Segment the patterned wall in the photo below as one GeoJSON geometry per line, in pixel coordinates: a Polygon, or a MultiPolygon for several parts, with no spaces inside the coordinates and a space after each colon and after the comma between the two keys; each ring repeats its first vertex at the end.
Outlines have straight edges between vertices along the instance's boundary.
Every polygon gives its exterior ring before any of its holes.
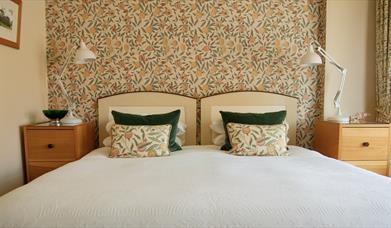
{"type": "Polygon", "coordinates": [[[132,91],[161,91],[199,97],[231,91],[255,90],[273,92],[298,97],[299,101],[297,138],[299,145],[309,147],[313,137],[313,123],[322,113],[324,68],[312,69],[300,67],[299,61],[310,41],[317,40],[324,45],[326,0],[171,0],[137,0],[47,0],[47,45],[49,87],[49,107],[65,107],[65,101],[53,76],[59,72],[65,60],[67,51],[82,38],[93,51],[97,53],[97,61],[88,65],[69,65],[63,80],[67,89],[77,104],[77,114],[87,120],[97,120],[97,98],[132,91]]]}

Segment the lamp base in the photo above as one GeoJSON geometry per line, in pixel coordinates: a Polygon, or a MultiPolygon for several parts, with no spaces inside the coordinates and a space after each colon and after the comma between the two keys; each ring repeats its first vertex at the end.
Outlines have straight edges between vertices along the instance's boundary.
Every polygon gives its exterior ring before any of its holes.
{"type": "Polygon", "coordinates": [[[333,116],[327,119],[327,120],[331,122],[342,123],[349,123],[350,121],[349,117],[345,117],[340,115],[336,115],[334,116],[333,116]]]}
{"type": "Polygon", "coordinates": [[[72,116],[72,117],[70,116],[69,116],[65,117],[65,118],[61,120],[61,123],[64,125],[74,125],[81,124],[82,122],[82,120],[78,118],[72,116]]]}

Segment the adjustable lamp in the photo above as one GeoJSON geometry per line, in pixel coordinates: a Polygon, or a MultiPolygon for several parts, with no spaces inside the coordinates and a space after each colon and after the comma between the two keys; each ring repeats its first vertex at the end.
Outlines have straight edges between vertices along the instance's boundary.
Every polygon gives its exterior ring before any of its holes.
{"type": "Polygon", "coordinates": [[[341,98],[344,85],[347,72],[347,70],[335,61],[320,45],[317,45],[316,49],[311,45],[310,46],[306,54],[302,57],[301,61],[301,65],[307,67],[315,66],[319,65],[323,63],[321,57],[322,55],[331,65],[335,66],[340,73],[341,75],[341,80],[339,88],[334,98],[333,102],[334,106],[336,109],[336,114],[328,119],[330,121],[341,123],[348,123],[349,121],[349,117],[345,117],[342,115],[341,106],[341,98]],[[318,55],[315,50],[319,53],[318,55]],[[320,53],[321,56],[319,56],[320,53]]]}
{"type": "Polygon", "coordinates": [[[74,60],[75,65],[76,64],[86,64],[90,62],[92,62],[96,59],[96,55],[91,51],[89,50],[83,41],[81,41],[79,48],[75,47],[74,47],[70,50],[68,55],[59,75],[56,75],[56,80],[61,88],[62,92],[66,99],[68,106],[69,111],[68,112],[68,116],[64,118],[61,122],[66,125],[72,125],[82,123],[81,119],[74,116],[73,111],[75,108],[75,104],[72,100],[65,88],[63,83],[62,82],[62,77],[66,69],[70,62],[70,60],[75,49],[77,49],[76,52],[74,60]]]}

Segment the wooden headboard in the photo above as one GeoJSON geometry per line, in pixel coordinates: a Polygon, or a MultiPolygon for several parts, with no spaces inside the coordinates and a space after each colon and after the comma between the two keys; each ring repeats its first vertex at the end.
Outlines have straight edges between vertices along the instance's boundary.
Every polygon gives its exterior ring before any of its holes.
{"type": "Polygon", "coordinates": [[[297,98],[278,94],[263,92],[233,92],[231,93],[221,94],[203,98],[201,100],[201,145],[207,145],[212,144],[212,133],[209,126],[213,121],[222,120],[219,111],[248,112],[253,112],[260,113],[284,110],[287,110],[287,120],[289,124],[289,130],[288,135],[289,139],[289,144],[294,145],[296,144],[296,131],[297,109],[297,98]]]}
{"type": "Polygon", "coordinates": [[[180,95],[157,92],[134,92],[111,96],[98,99],[98,108],[99,116],[98,120],[99,132],[99,145],[102,146],[103,139],[108,136],[105,127],[108,121],[112,119],[111,110],[114,110],[143,115],[161,113],[172,111],[176,109],[181,109],[181,115],[180,120],[185,122],[187,126],[185,140],[185,145],[196,145],[196,112],[197,101],[196,99],[180,95]]]}

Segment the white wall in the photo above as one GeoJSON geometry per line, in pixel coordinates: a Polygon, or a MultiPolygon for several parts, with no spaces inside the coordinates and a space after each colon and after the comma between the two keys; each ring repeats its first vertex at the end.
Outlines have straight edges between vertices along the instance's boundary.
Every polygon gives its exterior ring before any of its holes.
{"type": "Polygon", "coordinates": [[[46,44],[45,11],[45,0],[23,0],[22,16],[21,45],[19,50],[2,45],[0,45],[0,127],[0,196],[10,190],[23,184],[24,179],[22,158],[20,126],[29,123],[45,119],[41,114],[41,110],[47,105],[46,70],[46,44]]]}
{"type": "MultiPolygon", "coordinates": [[[[326,40],[326,50],[343,66],[348,69],[348,73],[342,100],[342,111],[347,116],[357,112],[369,112],[375,115],[375,15],[375,0],[327,0],[327,7],[326,40]]],[[[340,82],[339,77],[339,72],[332,66],[326,63],[325,97],[324,114],[325,118],[332,116],[335,112],[332,102],[340,82]]]]}

